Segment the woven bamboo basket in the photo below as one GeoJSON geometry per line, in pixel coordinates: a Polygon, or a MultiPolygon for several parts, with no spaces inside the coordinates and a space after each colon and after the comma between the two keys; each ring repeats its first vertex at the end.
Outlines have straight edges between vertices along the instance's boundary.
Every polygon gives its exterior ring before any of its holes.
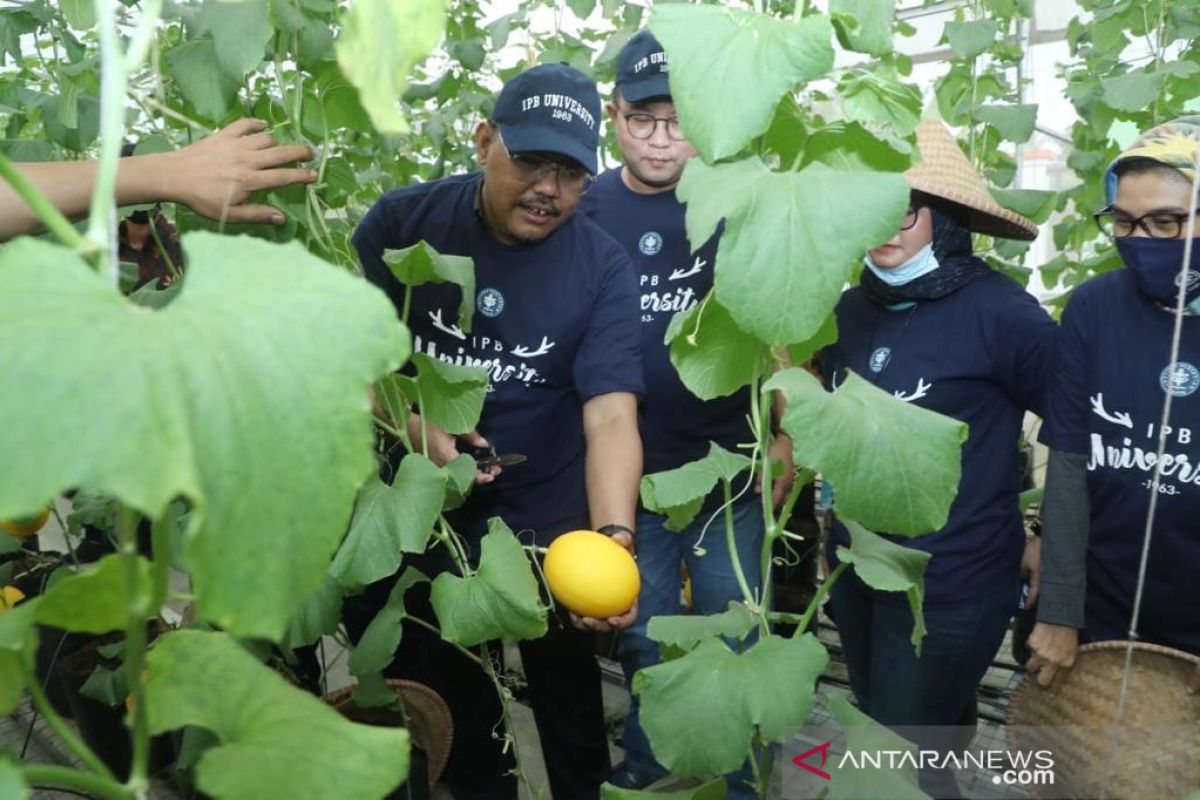
{"type": "MultiPolygon", "coordinates": [[[[403,706],[408,719],[407,727],[414,745],[424,751],[428,760],[428,781],[430,790],[438,782],[449,758],[453,740],[453,722],[448,706],[438,693],[426,685],[411,680],[389,679],[385,682],[395,691],[403,706]]],[[[345,714],[354,686],[347,686],[326,695],[324,699],[332,707],[345,714]]],[[[370,712],[375,709],[366,709],[361,713],[354,713],[354,717],[364,716],[362,721],[370,723],[370,712]]]]}
{"type": "Polygon", "coordinates": [[[1050,750],[1054,760],[1054,785],[1026,787],[1034,797],[1124,800],[1156,800],[1184,798],[1200,784],[1200,695],[1189,694],[1187,688],[1200,658],[1168,647],[1135,642],[1121,724],[1115,727],[1127,642],[1107,641],[1081,646],[1073,669],[1057,675],[1052,686],[1044,689],[1028,674],[1015,690],[1007,711],[1007,737],[1010,750],[1050,750]]]}

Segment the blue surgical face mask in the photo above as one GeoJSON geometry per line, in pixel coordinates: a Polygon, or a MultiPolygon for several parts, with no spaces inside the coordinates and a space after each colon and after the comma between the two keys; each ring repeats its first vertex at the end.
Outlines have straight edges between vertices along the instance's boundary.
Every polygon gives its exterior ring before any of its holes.
{"type": "Polygon", "coordinates": [[[1180,281],[1187,279],[1185,305],[1189,305],[1200,299],[1200,238],[1194,242],[1189,266],[1187,272],[1181,271],[1186,239],[1156,239],[1145,237],[1128,237],[1115,240],[1117,249],[1125,265],[1129,270],[1139,291],[1154,301],[1173,307],[1177,301],[1180,281]]]}
{"type": "Polygon", "coordinates": [[[864,259],[864,265],[869,269],[882,281],[890,286],[902,286],[937,269],[940,264],[933,252],[932,244],[928,244],[909,259],[897,267],[888,269],[876,266],[868,254],[864,259]]]}

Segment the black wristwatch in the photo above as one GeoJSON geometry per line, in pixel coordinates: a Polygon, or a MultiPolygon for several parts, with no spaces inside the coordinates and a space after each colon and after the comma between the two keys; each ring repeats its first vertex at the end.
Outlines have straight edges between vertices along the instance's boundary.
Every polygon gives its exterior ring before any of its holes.
{"type": "Polygon", "coordinates": [[[622,532],[628,533],[632,538],[635,534],[633,530],[626,526],[618,524],[608,524],[599,528],[598,532],[605,534],[611,537],[617,533],[622,532]]]}

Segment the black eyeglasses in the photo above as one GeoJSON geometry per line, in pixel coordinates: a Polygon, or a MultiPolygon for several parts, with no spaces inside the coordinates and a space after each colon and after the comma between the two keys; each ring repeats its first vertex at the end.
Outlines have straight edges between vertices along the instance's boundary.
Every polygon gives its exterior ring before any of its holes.
{"type": "Polygon", "coordinates": [[[668,137],[674,141],[683,141],[685,137],[681,131],[678,118],[674,117],[664,118],[656,117],[647,113],[636,112],[623,115],[630,135],[639,140],[646,140],[653,136],[660,122],[664,124],[668,137]]]}
{"type": "Polygon", "coordinates": [[[1160,211],[1156,211],[1134,218],[1122,212],[1111,205],[1092,215],[1102,233],[1113,239],[1124,239],[1132,236],[1139,228],[1152,238],[1159,239],[1179,239],[1185,228],[1190,214],[1160,211]]]}
{"type": "Polygon", "coordinates": [[[497,135],[497,140],[505,150],[514,169],[515,176],[518,181],[531,185],[541,182],[553,174],[559,186],[568,192],[582,194],[586,193],[594,183],[594,178],[585,168],[523,153],[512,153],[497,135]]]}

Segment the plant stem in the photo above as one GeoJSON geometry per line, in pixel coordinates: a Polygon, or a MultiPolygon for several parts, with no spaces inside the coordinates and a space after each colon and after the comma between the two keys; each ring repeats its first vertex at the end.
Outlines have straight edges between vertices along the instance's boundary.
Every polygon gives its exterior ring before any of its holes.
{"type": "Polygon", "coordinates": [[[727,547],[732,565],[737,581],[747,605],[753,607],[756,603],[747,582],[738,552],[734,525],[732,487],[730,481],[722,476],[721,480],[724,497],[725,526],[727,547]]]}
{"type": "Polygon", "coordinates": [[[848,565],[848,561],[839,563],[832,573],[821,583],[816,594],[811,601],[803,616],[800,620],[793,635],[801,635],[807,631],[812,619],[824,598],[838,578],[848,565]]]}
{"type": "MultiPolygon", "coordinates": [[[[22,679],[30,693],[33,704],[52,731],[84,764],[95,776],[116,783],[116,779],[108,768],[95,754],[66,724],[53,707],[44,693],[40,683],[29,665],[22,659],[20,665],[22,679]]],[[[75,770],[65,770],[74,774],[86,774],[75,770]]]]}
{"type": "MultiPolygon", "coordinates": [[[[123,506],[118,513],[117,529],[119,554],[124,572],[127,610],[126,627],[125,670],[132,700],[133,730],[131,773],[127,784],[137,793],[142,793],[148,785],[147,774],[149,747],[149,734],[144,687],[142,676],[146,644],[146,620],[151,612],[140,589],[136,528],[134,524],[135,513],[123,506]]],[[[154,553],[155,562],[167,554],[154,553]]]]}
{"type": "MultiPolygon", "coordinates": [[[[441,632],[438,627],[421,618],[407,614],[403,618],[425,628],[441,638],[441,632]]],[[[448,642],[453,646],[462,654],[482,667],[484,662],[474,653],[468,649],[456,643],[448,642]]]]}
{"type": "Polygon", "coordinates": [[[86,240],[72,225],[62,213],[54,206],[17,170],[6,156],[0,153],[0,177],[4,178],[44,224],[48,230],[66,246],[76,250],[81,250],[86,240]]]}
{"type": "Polygon", "coordinates": [[[112,779],[99,776],[62,766],[38,764],[25,764],[20,767],[21,775],[30,786],[47,785],[80,790],[92,796],[106,800],[126,800],[134,796],[131,790],[112,779]]]}
{"type": "Polygon", "coordinates": [[[115,0],[96,0],[97,32],[100,44],[100,96],[99,129],[100,149],[88,223],[88,238],[99,245],[93,261],[98,272],[107,277],[115,289],[120,285],[115,243],[116,209],[114,201],[118,160],[123,136],[124,106],[128,68],[121,47],[114,6],[115,0]]]}

